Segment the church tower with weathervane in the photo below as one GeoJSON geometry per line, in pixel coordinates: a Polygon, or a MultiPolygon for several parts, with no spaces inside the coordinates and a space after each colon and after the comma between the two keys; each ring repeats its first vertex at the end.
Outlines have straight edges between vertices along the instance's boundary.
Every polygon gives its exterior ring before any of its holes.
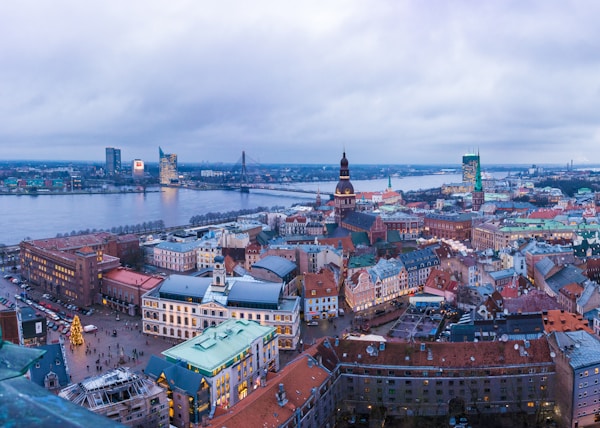
{"type": "Polygon", "coordinates": [[[340,173],[339,180],[336,187],[334,196],[335,218],[336,223],[340,225],[342,221],[349,212],[355,211],[356,203],[356,196],[354,192],[354,189],[350,181],[350,174],[346,155],[344,150],[340,165],[340,173]]]}

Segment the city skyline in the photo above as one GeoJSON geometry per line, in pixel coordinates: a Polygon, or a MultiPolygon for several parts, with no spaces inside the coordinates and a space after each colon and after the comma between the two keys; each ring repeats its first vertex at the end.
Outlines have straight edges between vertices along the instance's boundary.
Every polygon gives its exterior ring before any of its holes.
{"type": "Polygon", "coordinates": [[[185,163],[217,162],[236,163],[243,149],[254,160],[263,164],[282,163],[330,164],[345,149],[353,164],[422,164],[459,164],[461,155],[480,150],[485,164],[595,164],[599,135],[595,114],[600,106],[597,71],[600,31],[595,22],[600,6],[593,2],[452,2],[385,1],[372,4],[361,2],[306,2],[301,4],[261,1],[250,4],[234,1],[204,5],[186,1],[173,4],[150,2],[116,5],[93,1],[81,5],[59,0],[50,4],[6,3],[0,18],[4,36],[0,42],[2,90],[0,138],[4,160],[102,160],[105,147],[120,147],[124,160],[158,161],[157,148],[161,146],[185,163]]]}

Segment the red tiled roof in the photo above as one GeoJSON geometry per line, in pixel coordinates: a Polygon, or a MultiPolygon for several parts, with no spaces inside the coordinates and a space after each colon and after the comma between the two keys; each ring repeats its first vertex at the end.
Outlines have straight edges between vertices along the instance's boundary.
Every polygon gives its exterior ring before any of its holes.
{"type": "Polygon", "coordinates": [[[433,268],[426,282],[425,287],[432,288],[430,289],[444,290],[452,292],[456,291],[458,285],[456,281],[452,279],[452,277],[450,273],[439,269],[433,268]]]}
{"type": "Polygon", "coordinates": [[[324,270],[318,273],[306,273],[304,276],[304,285],[305,295],[307,298],[314,297],[318,297],[337,296],[337,285],[332,271],[328,270],[324,270]],[[315,293],[311,294],[314,289],[315,293]]]}
{"type": "Polygon", "coordinates": [[[540,312],[544,310],[560,309],[560,305],[555,299],[550,297],[543,291],[535,289],[531,289],[528,293],[514,298],[504,300],[504,308],[508,310],[511,313],[515,313],[520,312],[524,313],[531,312],[540,312]]]}
{"type": "Polygon", "coordinates": [[[575,299],[573,298],[579,297],[584,290],[583,286],[575,282],[572,282],[563,287],[559,290],[560,293],[565,295],[566,296],[575,299]]]}
{"type": "Polygon", "coordinates": [[[562,214],[562,210],[554,209],[543,209],[543,208],[535,211],[530,214],[529,214],[528,218],[533,219],[553,219],[558,215],[562,214]]]}
{"type": "Polygon", "coordinates": [[[124,284],[136,287],[137,286],[144,290],[151,290],[160,284],[164,279],[161,277],[152,276],[130,270],[125,268],[119,267],[119,268],[110,270],[104,274],[104,278],[112,280],[124,284]]]}
{"type": "Polygon", "coordinates": [[[286,223],[291,223],[295,222],[302,223],[307,223],[307,218],[303,216],[295,215],[293,216],[287,217],[285,220],[286,223]]]}
{"type": "Polygon", "coordinates": [[[383,200],[388,199],[400,196],[400,193],[393,191],[386,191],[384,192],[383,193],[383,200]]]}
{"type": "Polygon", "coordinates": [[[55,238],[33,240],[28,242],[35,246],[46,249],[51,249],[63,251],[78,249],[87,246],[97,246],[106,243],[109,239],[113,239],[119,242],[126,242],[132,240],[138,240],[137,236],[131,234],[125,235],[116,235],[109,232],[98,232],[98,233],[55,238]]]}
{"type": "Polygon", "coordinates": [[[581,315],[568,312],[561,310],[550,310],[543,314],[544,329],[548,333],[556,331],[563,332],[583,330],[591,334],[594,334],[593,330],[588,326],[588,321],[584,319],[581,315]]]}
{"type": "Polygon", "coordinates": [[[349,340],[340,340],[339,345],[334,348],[342,363],[356,363],[391,366],[412,366],[420,368],[431,367],[447,369],[504,367],[508,365],[524,365],[543,362],[552,362],[548,341],[544,338],[529,341],[527,355],[523,355],[514,345],[523,346],[523,341],[491,342],[484,341],[476,343],[472,342],[425,342],[425,351],[421,351],[421,343],[387,342],[384,350],[379,350],[376,354],[368,355],[367,346],[378,349],[378,342],[371,345],[364,342],[349,340]]]}
{"type": "Polygon", "coordinates": [[[294,416],[296,408],[303,406],[311,396],[311,391],[314,387],[318,388],[329,379],[329,373],[321,367],[309,356],[305,354],[291,362],[276,374],[268,373],[266,387],[260,387],[227,411],[227,413],[216,417],[209,422],[208,426],[222,428],[255,427],[279,427],[286,421],[294,416]],[[279,384],[282,384],[288,401],[285,405],[281,406],[277,403],[276,395],[279,389],[279,384]]]}
{"type": "Polygon", "coordinates": [[[330,245],[337,248],[340,242],[342,246],[344,252],[353,252],[355,249],[351,236],[344,236],[346,237],[334,238],[319,238],[318,240],[320,245],[330,245]]]}

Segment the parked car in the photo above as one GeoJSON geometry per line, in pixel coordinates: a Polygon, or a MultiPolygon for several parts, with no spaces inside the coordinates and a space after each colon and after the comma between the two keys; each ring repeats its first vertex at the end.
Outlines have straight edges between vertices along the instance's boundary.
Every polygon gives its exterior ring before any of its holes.
{"type": "Polygon", "coordinates": [[[308,324],[306,325],[311,326],[317,326],[320,324],[316,321],[311,321],[306,323],[308,324]]]}

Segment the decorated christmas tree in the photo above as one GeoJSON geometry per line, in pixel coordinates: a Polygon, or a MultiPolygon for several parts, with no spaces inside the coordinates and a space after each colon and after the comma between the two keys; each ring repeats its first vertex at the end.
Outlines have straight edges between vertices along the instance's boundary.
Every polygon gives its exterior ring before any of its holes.
{"type": "Polygon", "coordinates": [[[70,341],[72,345],[78,346],[83,344],[84,340],[82,334],[82,328],[81,323],[79,318],[76,314],[71,325],[71,332],[70,341]]]}

